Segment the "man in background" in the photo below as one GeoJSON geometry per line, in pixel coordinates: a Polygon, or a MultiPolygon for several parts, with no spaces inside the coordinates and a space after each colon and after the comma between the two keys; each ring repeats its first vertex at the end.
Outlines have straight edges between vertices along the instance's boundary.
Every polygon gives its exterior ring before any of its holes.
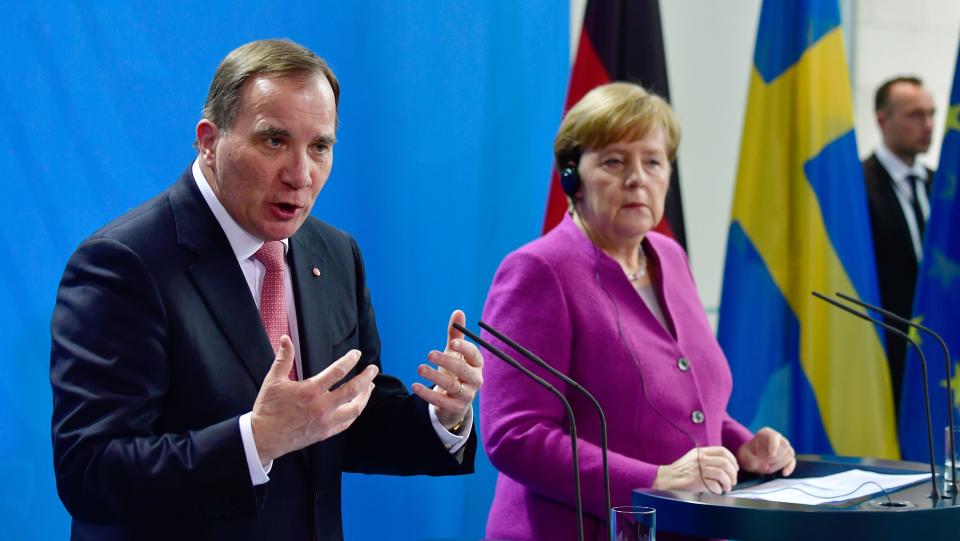
{"type": "MultiPolygon", "coordinates": [[[[882,307],[906,318],[911,317],[919,261],[922,256],[922,238],[930,210],[929,193],[933,172],[918,161],[918,155],[927,151],[930,146],[933,126],[934,105],[932,95],[917,77],[897,77],[884,82],[876,91],[875,106],[877,121],[882,134],[882,141],[871,156],[862,163],[868,199],[882,307]]],[[[894,333],[886,332],[886,350],[893,388],[895,412],[899,415],[899,411],[906,342],[894,333]]],[[[906,332],[906,326],[887,318],[886,322],[906,332]]]]}

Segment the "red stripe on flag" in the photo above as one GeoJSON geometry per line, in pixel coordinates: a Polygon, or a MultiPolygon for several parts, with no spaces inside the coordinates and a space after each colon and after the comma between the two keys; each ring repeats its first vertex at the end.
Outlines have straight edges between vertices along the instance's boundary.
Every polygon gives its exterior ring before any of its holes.
{"type": "MultiPolygon", "coordinates": [[[[564,113],[594,87],[610,82],[609,76],[595,50],[587,32],[581,31],[580,40],[568,90],[564,113]]],[[[554,166],[551,178],[543,228],[544,234],[561,222],[568,206],[566,197],[560,185],[558,172],[554,166]]]]}
{"type": "Polygon", "coordinates": [[[654,229],[654,231],[664,234],[676,240],[676,236],[673,230],[669,221],[665,215],[657,225],[654,229]]]}
{"type": "Polygon", "coordinates": [[[588,92],[598,86],[612,81],[594,47],[587,32],[582,30],[570,83],[565,108],[565,113],[588,92]]]}

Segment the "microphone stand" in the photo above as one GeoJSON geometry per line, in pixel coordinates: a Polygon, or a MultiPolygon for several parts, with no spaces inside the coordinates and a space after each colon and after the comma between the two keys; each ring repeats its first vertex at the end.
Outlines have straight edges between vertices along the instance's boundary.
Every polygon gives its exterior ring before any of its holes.
{"type": "Polygon", "coordinates": [[[603,410],[599,403],[592,394],[576,381],[556,369],[539,357],[481,320],[478,323],[480,327],[489,332],[531,361],[566,383],[579,392],[589,400],[597,412],[600,421],[603,476],[606,508],[608,513],[612,510],[610,491],[610,478],[608,460],[608,447],[607,424],[603,410]]]}
{"type": "Polygon", "coordinates": [[[562,403],[566,410],[570,425],[571,443],[576,500],[576,508],[578,520],[578,541],[584,541],[583,511],[582,506],[579,461],[577,447],[577,436],[574,415],[570,403],[558,389],[539,376],[520,364],[520,363],[474,333],[457,323],[453,323],[453,327],[475,342],[555,395],[562,403]]]}
{"type": "Polygon", "coordinates": [[[861,301],[838,291],[837,296],[847,301],[877,312],[894,320],[914,328],[925,331],[938,341],[944,353],[946,380],[949,442],[949,449],[951,464],[951,474],[950,491],[955,499],[958,494],[958,483],[956,467],[957,458],[955,446],[952,379],[952,370],[950,356],[948,348],[941,336],[930,328],[875,305],[861,301]]]}
{"type": "Polygon", "coordinates": [[[920,356],[923,375],[923,384],[926,413],[929,453],[929,459],[931,475],[932,492],[929,497],[935,500],[941,499],[936,480],[933,444],[931,410],[930,405],[927,372],[927,364],[922,349],[914,339],[898,329],[892,326],[849,307],[839,302],[829,298],[818,292],[810,292],[816,297],[859,318],[872,322],[908,340],[917,350],[920,356]]]}

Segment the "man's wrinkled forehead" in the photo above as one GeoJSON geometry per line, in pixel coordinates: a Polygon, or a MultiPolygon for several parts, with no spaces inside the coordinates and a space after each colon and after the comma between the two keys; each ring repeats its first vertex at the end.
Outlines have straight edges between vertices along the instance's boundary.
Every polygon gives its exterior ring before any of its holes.
{"type": "Polygon", "coordinates": [[[310,86],[319,82],[323,94],[327,96],[335,115],[335,129],[339,127],[339,121],[338,100],[328,78],[321,72],[302,70],[297,71],[275,72],[263,72],[250,75],[244,82],[240,89],[236,111],[241,112],[251,107],[260,107],[272,103],[278,87],[271,82],[289,83],[300,91],[306,91],[310,86]]]}
{"type": "Polygon", "coordinates": [[[323,135],[328,138],[335,137],[336,126],[338,119],[337,107],[329,81],[320,73],[298,73],[282,75],[272,73],[254,76],[245,81],[240,93],[237,112],[242,115],[252,115],[257,118],[256,124],[262,129],[284,129],[283,123],[274,116],[278,110],[283,110],[290,114],[289,107],[294,107],[297,100],[290,97],[299,95],[308,96],[312,94],[322,96],[320,101],[311,100],[308,107],[301,106],[298,115],[302,118],[334,116],[330,120],[324,119],[319,123],[326,125],[330,123],[334,124],[333,133],[323,135]]]}

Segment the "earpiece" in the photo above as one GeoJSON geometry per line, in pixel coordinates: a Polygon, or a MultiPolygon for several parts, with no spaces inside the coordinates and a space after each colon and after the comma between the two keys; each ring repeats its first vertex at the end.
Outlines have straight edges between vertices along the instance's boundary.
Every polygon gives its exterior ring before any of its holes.
{"type": "Polygon", "coordinates": [[[580,180],[577,168],[577,164],[573,162],[569,162],[560,172],[560,180],[563,191],[570,197],[574,197],[580,188],[580,180]]]}

